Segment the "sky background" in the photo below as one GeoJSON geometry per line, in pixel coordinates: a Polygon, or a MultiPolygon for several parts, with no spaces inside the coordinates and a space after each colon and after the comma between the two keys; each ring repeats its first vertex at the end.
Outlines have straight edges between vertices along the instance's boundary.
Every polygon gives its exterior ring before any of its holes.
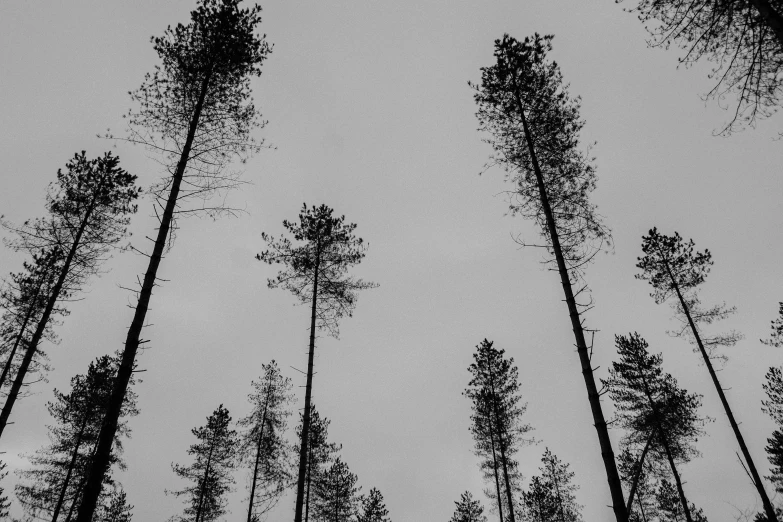
{"type": "MultiPolygon", "coordinates": [[[[534,32],[555,34],[553,54],[574,94],[583,97],[584,143],[597,142],[598,188],[592,197],[614,233],[615,251],[598,257],[586,274],[597,306],[585,317],[597,333],[594,361],[602,378],[615,353],[613,336],[638,330],[685,389],[705,395],[702,413],[714,418],[699,446],[702,457],[681,468],[687,496],[715,522],[734,520],[740,511],[761,507],[734,453],[739,451],[705,368],[685,341],[665,335],[676,325],[667,306],[654,305],[646,283],[633,279],[642,236],[654,225],[667,234],[675,230],[713,253],[715,266],[703,290],[704,301],[737,305],[738,313],[719,327],[745,333],[720,375],[758,468],[768,474],[763,446],[774,425],[760,410],[763,376],[769,366],[782,364],[783,352],[760,344],[783,296],[780,264],[783,190],[780,116],[726,139],[713,136],[730,114],[699,96],[711,87],[708,64],[677,70],[678,51],[647,49],[644,30],[623,3],[564,0],[492,1],[307,2],[272,0],[264,2],[263,30],[275,48],[253,85],[255,101],[269,125],[255,134],[272,145],[242,166],[248,184],[228,199],[247,213],[239,218],[183,220],[175,245],[158,274],[169,281],[154,294],[144,336],[152,341],[138,360],[143,381],[135,387],[141,414],[130,421],[133,437],[124,444],[128,471],[118,474],[139,521],[164,520],[182,511],[182,502],[163,490],[183,488],[169,464],[190,462],[185,452],[194,439],[190,433],[222,402],[236,419],[247,414],[250,382],[272,358],[299,387],[305,379],[291,367],[306,369],[309,314],[289,293],[265,288],[276,270],[253,259],[264,248],[260,232],[282,233],[282,219],[295,219],[302,204],[327,204],[358,226],[356,233],[370,243],[367,258],[353,273],[381,285],[360,295],[354,318],[342,320],[340,339],[318,338],[313,401],[331,423],[329,434],[365,491],[380,488],[394,522],[447,521],[461,492],[469,489],[487,505],[469,428],[470,407],[463,395],[474,346],[488,337],[518,364],[522,394],[538,445],[523,448],[518,455],[526,481],[536,472],[545,446],[572,466],[586,522],[612,519],[609,493],[558,276],[543,267],[538,249],[520,249],[511,236],[538,237],[530,222],[508,216],[502,172],[496,169],[478,176],[491,151],[478,132],[469,80],[480,80],[480,67],[492,64],[493,41],[505,32],[521,39],[534,32]]],[[[145,187],[163,174],[144,149],[96,138],[107,129],[122,134],[129,96],[158,62],[148,38],[187,18],[194,1],[42,1],[2,3],[0,21],[0,214],[15,222],[42,215],[45,187],[75,152],[83,150],[92,158],[111,148],[145,187]]],[[[147,266],[144,256],[115,254],[57,330],[62,344],[46,347],[54,369],[14,411],[0,449],[11,470],[26,465],[21,456],[47,444],[45,404],[95,357],[121,348],[132,316],[130,286],[147,266]]],[[[148,250],[155,223],[150,200],[144,199],[131,225],[133,246],[148,250]]],[[[246,473],[239,471],[228,518],[244,516],[246,473]]],[[[23,257],[2,249],[0,272],[19,271],[23,257]]],[[[294,495],[286,496],[268,520],[291,520],[294,495]]],[[[12,472],[2,483],[9,491],[16,480],[12,472]]]]}

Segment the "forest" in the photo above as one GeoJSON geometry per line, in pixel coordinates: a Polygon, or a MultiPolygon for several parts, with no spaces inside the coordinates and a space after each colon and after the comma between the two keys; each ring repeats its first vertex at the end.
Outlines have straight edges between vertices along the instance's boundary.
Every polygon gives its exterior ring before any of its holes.
{"type": "Polygon", "coordinates": [[[263,521],[326,522],[783,522],[783,246],[782,119],[783,95],[783,0],[659,0],[487,2],[312,3],[242,0],[80,1],[0,6],[0,42],[3,172],[0,211],[0,519],[15,522],[263,521]]]}

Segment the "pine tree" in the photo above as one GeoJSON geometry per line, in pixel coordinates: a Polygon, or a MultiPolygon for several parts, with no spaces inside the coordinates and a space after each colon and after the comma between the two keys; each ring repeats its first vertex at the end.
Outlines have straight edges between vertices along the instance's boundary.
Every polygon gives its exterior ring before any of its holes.
{"type": "Polygon", "coordinates": [[[783,346],[783,302],[779,302],[779,313],[777,318],[771,321],[771,330],[770,338],[766,340],[761,340],[762,343],[769,346],[778,347],[783,346]]]}
{"type": "Polygon", "coordinates": [[[356,522],[392,522],[388,517],[388,511],[385,505],[383,496],[377,488],[372,488],[367,496],[362,495],[360,499],[360,510],[357,514],[356,518],[356,522]]]}
{"type": "Polygon", "coordinates": [[[639,258],[636,266],[642,271],[636,278],[648,281],[653,288],[651,295],[657,304],[673,301],[676,315],[683,325],[682,333],[688,335],[698,348],[712,380],[741,450],[748,471],[760,497],[767,517],[771,521],[777,522],[777,517],[735,418],[713,366],[710,353],[716,346],[729,346],[735,344],[739,337],[733,333],[711,337],[703,337],[698,325],[712,323],[725,317],[735,309],[721,305],[705,309],[701,307],[698,291],[699,287],[705,280],[713,263],[711,253],[706,249],[702,252],[694,251],[694,241],[684,242],[676,231],[673,236],[658,233],[657,228],[652,228],[647,236],[643,236],[642,249],[644,256],[639,258]]]}
{"type": "MultiPolygon", "coordinates": [[[[18,314],[23,317],[16,338],[24,341],[25,348],[0,416],[0,437],[3,432],[27,374],[54,315],[66,313],[57,304],[73,297],[84,288],[90,277],[98,273],[101,263],[126,235],[130,217],[138,209],[134,203],[141,190],[135,186],[136,178],[119,167],[119,159],[110,153],[92,160],[88,160],[84,151],[66,164],[66,171],[58,170],[56,183],[50,184],[46,199],[47,217],[29,221],[18,227],[6,222],[0,222],[4,228],[14,233],[17,238],[7,243],[12,249],[30,254],[41,273],[36,277],[30,272],[30,280],[20,282],[20,291],[25,282],[36,289],[21,290],[17,298],[22,303],[32,303],[30,307],[18,314]],[[35,319],[34,330],[29,319],[35,319]],[[28,324],[32,333],[27,337],[28,324]]],[[[10,356],[7,365],[13,360],[15,353],[10,356]]]]}
{"type": "Polygon", "coordinates": [[[695,522],[707,522],[707,519],[702,510],[697,508],[691,503],[686,511],[681,503],[677,489],[664,479],[660,482],[656,497],[658,505],[658,516],[661,521],[672,522],[679,522],[688,519],[688,513],[692,513],[692,520],[695,522]]]}
{"type": "Polygon", "coordinates": [[[170,174],[152,189],[160,222],[148,266],[139,290],[134,316],[125,340],[122,363],[101,434],[95,459],[85,491],[85,499],[80,508],[77,522],[92,522],[103,475],[106,471],[122,402],[130,381],[154,287],[159,284],[158,269],[176,229],[175,217],[203,213],[214,215],[231,210],[222,206],[210,207],[206,201],[210,196],[236,186],[238,182],[235,177],[224,172],[227,163],[238,156],[241,160],[258,145],[250,138],[250,131],[260,124],[250,93],[250,78],[261,74],[261,66],[271,49],[262,36],[254,33],[261,21],[259,5],[241,10],[241,0],[200,0],[197,8],[191,12],[191,23],[168,28],[162,37],[155,37],[151,41],[162,62],[131,97],[140,107],[128,114],[131,141],[160,152],[170,174]],[[194,200],[196,206],[185,207],[186,202],[194,200]]]}
{"type": "Polygon", "coordinates": [[[99,522],[131,522],[133,506],[127,503],[127,494],[119,487],[109,497],[107,503],[100,511],[99,516],[99,522]]]}
{"type": "Polygon", "coordinates": [[[510,521],[515,522],[514,498],[519,487],[516,472],[518,465],[513,457],[525,440],[524,435],[531,430],[530,426],[521,422],[521,418],[527,406],[520,403],[518,376],[517,366],[513,366],[513,358],[505,359],[505,350],[498,350],[493,347],[493,343],[486,339],[476,347],[473,362],[468,369],[472,377],[468,387],[463,394],[472,401],[471,431],[474,437],[476,454],[482,459],[482,467],[485,471],[485,480],[494,481],[499,517],[503,521],[503,508],[507,510],[510,521]]]}
{"type": "Polygon", "coordinates": [[[775,112],[783,94],[781,71],[783,67],[783,7],[778,0],[641,0],[629,11],[637,14],[650,33],[650,46],[667,48],[672,44],[679,45],[686,53],[679,61],[689,67],[703,58],[714,64],[709,77],[718,83],[708,92],[707,97],[721,100],[732,93],[738,100],[733,116],[722,132],[729,133],[740,124],[753,125],[758,117],[767,117],[775,112]]]}
{"type": "MultiPolygon", "coordinates": [[[[67,394],[54,390],[55,400],[46,405],[54,424],[49,426],[49,436],[51,443],[28,457],[32,467],[17,472],[21,480],[16,486],[16,495],[26,513],[31,516],[46,519],[55,522],[59,519],[69,520],[81,501],[80,497],[94,453],[103,414],[107,408],[119,364],[118,357],[102,356],[90,363],[86,374],[74,376],[71,380],[71,391],[67,394]]],[[[121,420],[111,457],[111,465],[123,470],[125,465],[121,458],[122,439],[130,436],[130,430],[125,419],[137,415],[136,394],[131,390],[126,397],[121,414],[121,420]]],[[[109,474],[104,477],[103,489],[108,488],[115,483],[109,474]]]]}
{"type": "MultiPolygon", "coordinates": [[[[311,404],[310,413],[310,433],[308,439],[308,449],[307,466],[305,479],[304,514],[304,522],[309,522],[309,517],[312,494],[314,488],[313,484],[321,480],[326,469],[335,459],[342,446],[328,441],[328,429],[330,422],[328,418],[321,418],[319,413],[313,404],[311,404]]],[[[301,437],[304,415],[300,413],[300,423],[296,430],[296,438],[301,442],[301,437]]]]}
{"type": "Polygon", "coordinates": [[[569,465],[562,462],[547,448],[541,460],[542,465],[539,469],[542,475],[532,478],[528,490],[522,493],[522,503],[525,508],[527,518],[532,522],[581,522],[581,505],[577,504],[575,497],[575,492],[579,487],[572,483],[574,475],[569,469],[569,465]]]}
{"type": "Polygon", "coordinates": [[[584,268],[611,239],[609,230],[603,225],[589,197],[596,184],[595,170],[588,155],[579,149],[579,132],[584,124],[579,115],[579,99],[570,97],[557,64],[546,59],[551,47],[551,36],[541,37],[537,34],[521,42],[507,35],[495,42],[495,65],[483,68],[481,85],[473,85],[480,129],[489,134],[488,142],[494,149],[493,163],[502,167],[515,187],[511,203],[511,211],[533,220],[538,227],[551,263],[556,266],[563,289],[590,405],[608,480],[614,513],[618,522],[628,522],[623,492],[596,384],[582,320],[577,296],[587,288],[583,280],[584,268]]]}
{"type": "Polygon", "coordinates": [[[767,440],[766,450],[770,464],[772,464],[772,474],[769,478],[774,485],[777,492],[783,492],[783,373],[779,367],[771,367],[765,376],[766,382],[763,387],[768,399],[762,402],[762,411],[768,414],[776,424],[777,428],[767,440]]]}
{"type": "Polygon", "coordinates": [[[172,464],[173,473],[193,484],[180,490],[167,492],[179,497],[184,495],[187,505],[181,517],[177,517],[173,520],[199,522],[209,522],[217,520],[227,512],[225,494],[230,492],[235,481],[232,473],[236,466],[236,460],[239,441],[236,431],[230,429],[231,418],[227,409],[221,404],[207,419],[206,425],[192,429],[191,433],[200,441],[188,447],[187,453],[194,457],[194,462],[187,466],[172,464]]]}
{"type": "MultiPolygon", "coordinates": [[[[698,409],[701,403],[701,395],[689,394],[678,386],[676,380],[662,370],[662,355],[649,355],[647,342],[634,332],[627,337],[616,336],[619,360],[612,363],[609,379],[603,382],[617,409],[617,421],[627,432],[623,445],[628,446],[644,444],[649,452],[643,450],[642,454],[648,459],[653,458],[665,460],[668,464],[676,485],[685,518],[688,522],[692,522],[690,510],[685,496],[676,462],[687,462],[696,455],[695,443],[703,433],[704,420],[698,416],[698,409]]],[[[641,459],[637,466],[643,465],[641,459]]]]}
{"type": "Polygon", "coordinates": [[[283,436],[287,425],[287,419],[291,412],[287,409],[294,399],[291,393],[292,384],[290,378],[282,376],[276,362],[272,360],[269,364],[262,365],[263,375],[259,381],[252,381],[254,391],[248,397],[253,409],[250,414],[237,423],[245,429],[241,436],[240,457],[249,466],[251,473],[247,521],[252,522],[254,514],[259,516],[270,510],[277,502],[291,481],[288,465],[288,446],[283,436]]]}
{"type": "Polygon", "coordinates": [[[274,279],[267,280],[269,288],[282,288],[289,291],[303,304],[309,304],[311,308],[309,350],[302,436],[299,454],[299,464],[295,513],[295,522],[303,522],[304,491],[307,471],[308,443],[316,330],[326,329],[332,336],[338,337],[338,320],[346,315],[350,317],[356,304],[357,292],[377,285],[347,276],[348,268],[360,263],[364,257],[366,248],[362,239],[352,235],[357,224],[346,224],[344,215],[338,218],[333,216],[333,210],[325,205],[308,209],[305,203],[299,215],[299,224],[283,220],[283,226],[300,245],[294,246],[286,236],[276,240],[264,233],[261,238],[268,244],[269,249],[258,255],[258,259],[268,264],[283,264],[283,268],[274,279]]]}
{"type": "Polygon", "coordinates": [[[487,518],[483,515],[484,510],[479,501],[473,499],[472,495],[468,490],[467,492],[462,493],[459,501],[455,501],[456,509],[449,522],[487,522],[487,518]]]}
{"type": "MultiPolygon", "coordinates": [[[[9,516],[10,502],[9,498],[7,494],[5,494],[5,488],[0,485],[0,519],[4,519],[9,516]]],[[[4,461],[0,461],[0,482],[9,474],[6,470],[7,465],[4,461]]]]}
{"type": "Polygon", "coordinates": [[[314,484],[314,519],[318,522],[348,522],[353,519],[357,510],[359,499],[358,493],[361,488],[356,486],[357,476],[351,473],[347,465],[338,457],[324,473],[322,479],[314,484]]]}

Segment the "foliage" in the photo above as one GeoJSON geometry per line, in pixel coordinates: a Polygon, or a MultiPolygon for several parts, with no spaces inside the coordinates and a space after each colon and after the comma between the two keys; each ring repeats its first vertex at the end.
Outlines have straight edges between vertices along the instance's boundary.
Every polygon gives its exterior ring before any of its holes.
{"type": "Polygon", "coordinates": [[[569,470],[569,465],[559,460],[547,447],[541,459],[542,465],[540,469],[541,475],[532,477],[528,490],[522,493],[522,502],[529,522],[582,522],[581,512],[582,506],[576,502],[575,495],[578,486],[572,483],[575,474],[569,470]]]}
{"type": "MultiPolygon", "coordinates": [[[[675,487],[668,481],[664,479],[660,481],[658,490],[656,494],[656,498],[658,505],[658,510],[659,520],[668,522],[671,521],[681,521],[685,519],[684,511],[675,487]]],[[[698,508],[692,503],[690,503],[690,512],[694,522],[707,522],[707,518],[704,514],[702,509],[698,508]]]]}
{"type": "Polygon", "coordinates": [[[468,490],[467,492],[462,493],[459,501],[455,501],[456,509],[449,522],[487,522],[487,517],[483,515],[484,510],[479,501],[473,499],[472,495],[468,490]]]}
{"type": "Polygon", "coordinates": [[[128,504],[126,493],[121,489],[117,489],[111,493],[108,499],[107,505],[103,508],[99,514],[99,522],[131,522],[133,506],[128,504]]]}
{"type": "Polygon", "coordinates": [[[771,330],[770,338],[766,340],[761,340],[762,343],[769,346],[778,347],[783,346],[783,302],[779,302],[779,317],[771,321],[771,330]]]}
{"type": "Polygon", "coordinates": [[[385,505],[383,496],[377,488],[372,488],[368,495],[362,495],[360,498],[360,508],[356,516],[356,522],[392,522],[388,517],[388,511],[385,505]]]}
{"type": "Polygon", "coordinates": [[[318,522],[347,522],[353,518],[357,510],[359,499],[358,493],[361,488],[356,486],[357,476],[351,473],[347,465],[338,457],[324,473],[322,479],[314,484],[314,519],[318,522]]]}

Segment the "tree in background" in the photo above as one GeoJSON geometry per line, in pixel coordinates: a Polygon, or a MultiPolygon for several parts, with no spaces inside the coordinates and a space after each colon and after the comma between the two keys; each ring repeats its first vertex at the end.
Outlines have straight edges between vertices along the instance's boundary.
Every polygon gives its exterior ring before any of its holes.
{"type": "Polygon", "coordinates": [[[383,496],[377,488],[372,488],[368,495],[362,495],[359,502],[360,508],[356,516],[356,522],[392,522],[388,517],[388,511],[386,508],[383,496]]]}
{"type": "Polygon", "coordinates": [[[671,485],[671,483],[664,479],[660,481],[658,490],[656,494],[657,508],[657,513],[659,520],[669,522],[669,521],[678,522],[684,519],[691,519],[695,522],[707,522],[707,519],[702,510],[697,508],[691,503],[686,511],[681,503],[680,496],[676,487],[671,485]]]}
{"type": "Polygon", "coordinates": [[[732,346],[739,338],[738,334],[732,333],[710,337],[702,337],[698,324],[708,325],[729,315],[735,310],[722,305],[706,308],[702,308],[698,293],[699,286],[704,282],[713,263],[710,252],[706,249],[702,252],[694,251],[694,241],[684,242],[676,231],[673,236],[658,233],[657,228],[652,228],[647,236],[643,236],[642,249],[644,256],[639,258],[636,266],[642,271],[636,278],[648,281],[653,288],[651,295],[657,304],[672,301],[676,316],[683,326],[679,333],[687,336],[697,347],[707,368],[739,445],[748,471],[762,501],[766,515],[770,521],[777,522],[777,517],[739,428],[712,363],[711,353],[719,346],[732,346]]]}
{"type": "MultiPolygon", "coordinates": [[[[622,479],[629,489],[627,508],[629,515],[629,520],[633,522],[645,522],[654,520],[658,513],[658,506],[656,496],[656,488],[657,484],[655,478],[664,475],[660,460],[647,459],[644,450],[641,454],[637,451],[635,452],[626,444],[617,460],[622,479]]],[[[647,441],[652,442],[653,437],[649,437],[647,441]]],[[[644,447],[649,449],[649,444],[644,447]]]]}
{"type": "Polygon", "coordinates": [[[475,443],[476,454],[482,459],[482,467],[485,471],[485,481],[494,479],[499,513],[502,521],[504,506],[507,510],[510,521],[515,522],[514,498],[519,488],[516,472],[518,465],[513,457],[525,440],[524,436],[532,427],[522,423],[521,419],[526,409],[526,404],[520,404],[521,397],[519,393],[518,370],[513,364],[513,358],[506,359],[504,350],[495,349],[492,342],[485,339],[476,348],[473,361],[468,369],[472,377],[464,393],[472,402],[471,430],[475,443]]]}
{"type": "Polygon", "coordinates": [[[771,321],[771,330],[770,338],[766,340],[761,340],[762,343],[773,347],[778,347],[783,346],[783,302],[779,302],[779,314],[777,318],[771,321]]]}
{"type": "MultiPolygon", "coordinates": [[[[649,354],[647,342],[634,332],[627,337],[616,336],[619,360],[613,362],[609,372],[610,378],[603,382],[615,405],[618,424],[627,431],[622,444],[627,447],[645,445],[636,464],[637,477],[644,463],[642,459],[655,459],[667,462],[676,487],[686,521],[692,522],[690,507],[686,499],[676,462],[689,462],[697,453],[694,445],[703,433],[704,420],[697,415],[701,402],[701,395],[691,394],[678,387],[676,380],[662,369],[662,356],[649,354]]],[[[633,497],[629,495],[629,505],[633,497]]],[[[630,489],[635,490],[633,483],[630,489]]]]}
{"type": "Polygon", "coordinates": [[[762,401],[762,411],[770,416],[777,425],[771,436],[767,441],[766,451],[768,455],[768,459],[772,467],[770,479],[773,483],[777,492],[783,492],[783,373],[779,367],[771,367],[765,376],[767,382],[762,386],[767,396],[767,400],[762,401]]]}
{"type": "Polygon", "coordinates": [[[350,317],[356,304],[357,292],[378,285],[347,276],[348,268],[360,263],[364,257],[366,248],[362,239],[353,235],[356,225],[346,223],[344,215],[338,218],[333,216],[333,210],[325,205],[309,208],[304,204],[297,223],[283,220],[284,227],[299,245],[295,246],[285,237],[275,240],[265,233],[261,236],[270,248],[258,255],[258,259],[270,265],[280,264],[284,267],[275,278],[267,280],[269,288],[282,288],[289,291],[303,304],[310,304],[311,310],[308,363],[304,410],[303,427],[301,434],[295,515],[295,522],[302,522],[307,463],[313,369],[316,330],[326,329],[332,336],[338,337],[338,320],[346,315],[350,317]]]}
{"type": "Polygon", "coordinates": [[[66,164],[66,171],[58,170],[56,182],[50,185],[46,197],[47,217],[28,221],[18,228],[6,222],[0,222],[4,228],[15,234],[16,238],[8,243],[12,249],[33,255],[34,264],[44,272],[37,278],[32,276],[33,296],[26,297],[21,291],[17,298],[23,302],[32,302],[31,313],[26,310],[20,314],[26,318],[19,327],[17,338],[24,340],[24,353],[19,364],[0,416],[0,437],[3,432],[18,395],[53,315],[65,313],[57,305],[82,290],[91,276],[95,275],[108,254],[126,235],[130,217],[138,209],[134,203],[141,190],[135,186],[136,178],[119,167],[119,159],[110,153],[89,161],[83,151],[66,164]],[[29,338],[25,338],[30,317],[38,320],[29,338]],[[41,289],[47,289],[44,307],[40,308],[44,296],[40,295],[41,289]],[[46,265],[39,265],[38,260],[46,260],[46,265]],[[40,286],[36,279],[47,282],[40,286]]]}
{"type": "Polygon", "coordinates": [[[239,441],[236,431],[230,429],[231,418],[227,409],[221,404],[207,419],[207,424],[190,431],[200,441],[190,446],[187,453],[194,457],[194,462],[187,466],[172,464],[172,468],[176,475],[193,483],[181,490],[169,492],[178,497],[185,496],[187,505],[182,516],[174,518],[181,521],[208,522],[219,519],[227,512],[225,494],[231,490],[235,480],[232,473],[236,466],[236,460],[239,441]]]}
{"type": "Polygon", "coordinates": [[[679,62],[689,66],[703,58],[713,63],[713,68],[709,76],[717,83],[706,97],[722,100],[728,95],[735,95],[738,101],[732,117],[722,132],[728,134],[742,125],[754,126],[757,118],[767,117],[776,112],[783,93],[783,4],[778,0],[639,0],[638,5],[628,10],[637,14],[651,35],[650,46],[667,48],[674,43],[686,52],[679,62]]]}
{"type": "Polygon", "coordinates": [[[283,376],[276,362],[272,360],[269,364],[262,364],[263,374],[260,380],[252,382],[253,391],[248,397],[253,409],[249,415],[238,422],[239,426],[244,428],[240,439],[239,456],[250,467],[251,473],[247,522],[252,522],[254,514],[259,516],[270,510],[277,502],[291,481],[288,465],[288,446],[284,437],[288,418],[291,413],[287,407],[294,401],[291,379],[283,376]]]}
{"type": "Polygon", "coordinates": [[[319,522],[346,522],[353,519],[357,511],[359,500],[358,493],[361,488],[356,486],[357,476],[351,473],[347,465],[338,457],[324,473],[322,479],[314,483],[314,519],[319,522]]]}
{"type": "MultiPolygon", "coordinates": [[[[0,519],[4,519],[9,516],[10,502],[9,498],[7,494],[5,494],[5,488],[0,485],[0,519]]],[[[4,461],[0,461],[0,482],[9,474],[6,470],[7,465],[4,461]]]]}
{"type": "Polygon", "coordinates": [[[609,230],[603,225],[589,197],[596,185],[596,175],[591,159],[579,146],[579,133],[584,124],[579,115],[579,99],[570,97],[557,64],[547,59],[552,37],[536,35],[521,42],[507,35],[495,42],[495,65],[482,68],[481,85],[473,85],[480,129],[489,134],[488,143],[494,148],[492,163],[503,167],[514,186],[510,210],[532,220],[538,225],[549,258],[547,262],[555,266],[560,276],[593,418],[607,475],[615,516],[618,522],[627,522],[623,491],[596,384],[577,297],[587,287],[583,282],[584,268],[611,239],[609,230]]]}
{"type": "Polygon", "coordinates": [[[250,131],[260,124],[250,93],[250,78],[261,74],[261,66],[270,51],[269,44],[254,32],[261,21],[259,5],[241,10],[241,0],[200,0],[197,8],[191,12],[191,23],[168,28],[162,37],[152,38],[154,48],[162,62],[131,97],[140,107],[129,113],[130,141],[142,144],[161,153],[169,174],[152,189],[160,222],[148,266],[139,290],[134,316],[126,337],[121,366],[101,434],[96,455],[77,520],[81,522],[91,522],[103,476],[108,468],[109,457],[123,399],[129,384],[141,340],[141,335],[153,290],[158,283],[157,273],[164,254],[176,228],[175,217],[199,212],[214,216],[228,210],[224,206],[208,207],[206,201],[210,196],[236,186],[236,177],[223,171],[232,158],[243,158],[258,145],[250,138],[250,131]],[[196,204],[183,209],[185,202],[194,200],[196,204]]]}
{"type": "Polygon", "coordinates": [[[574,474],[569,468],[569,464],[561,462],[547,447],[541,459],[542,465],[539,469],[542,475],[531,478],[530,488],[522,493],[522,503],[526,512],[527,519],[533,522],[581,522],[581,512],[582,506],[576,502],[575,495],[578,486],[572,483],[574,474]]]}
{"type": "Polygon", "coordinates": [[[467,492],[462,493],[459,501],[455,501],[456,509],[449,522],[487,522],[487,517],[483,515],[484,510],[479,501],[473,499],[472,495],[468,490],[467,492]]]}
{"type": "MultiPolygon", "coordinates": [[[[70,393],[64,394],[54,389],[55,400],[46,405],[54,424],[49,426],[49,437],[51,444],[40,449],[29,457],[32,467],[16,471],[21,480],[16,486],[16,495],[26,513],[33,517],[44,518],[55,522],[68,511],[63,520],[69,520],[79,505],[88,470],[92,460],[103,414],[107,407],[119,363],[118,357],[101,356],[90,363],[86,374],[79,374],[72,378],[70,393]]],[[[122,419],[112,454],[111,465],[124,469],[125,465],[121,458],[122,439],[131,436],[126,418],[137,415],[136,394],[131,391],[127,395],[122,412],[122,419]]],[[[104,480],[104,489],[115,483],[108,473],[104,480]]]]}
{"type": "MultiPolygon", "coordinates": [[[[311,404],[310,413],[310,433],[308,439],[308,452],[305,484],[304,513],[304,521],[309,522],[309,516],[313,484],[322,478],[326,469],[335,459],[342,446],[335,443],[328,442],[328,429],[330,422],[327,418],[321,418],[314,404],[311,404]]],[[[296,437],[300,442],[304,415],[300,413],[300,423],[296,430],[296,437]]]]}
{"type": "Polygon", "coordinates": [[[99,522],[131,522],[133,506],[128,503],[126,493],[120,488],[114,490],[109,497],[108,501],[104,508],[99,511],[99,522]]]}

